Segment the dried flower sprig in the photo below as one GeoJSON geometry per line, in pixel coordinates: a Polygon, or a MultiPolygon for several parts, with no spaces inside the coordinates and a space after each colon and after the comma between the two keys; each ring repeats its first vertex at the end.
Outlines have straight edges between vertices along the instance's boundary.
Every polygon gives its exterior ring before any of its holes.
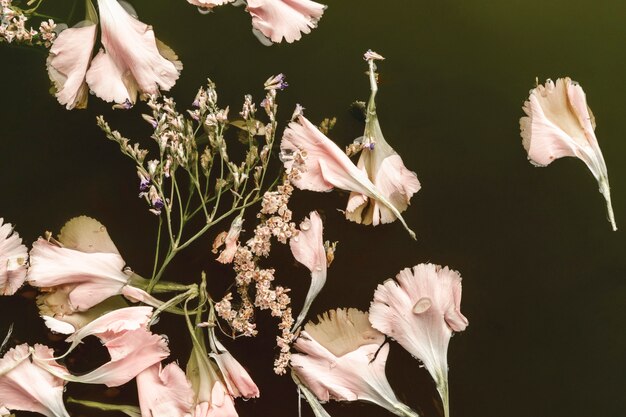
{"type": "Polygon", "coordinates": [[[245,156],[241,162],[234,162],[229,155],[229,144],[223,135],[230,125],[228,108],[218,107],[216,86],[209,80],[206,88],[200,88],[192,104],[193,108],[185,114],[177,111],[175,102],[171,98],[150,96],[147,103],[153,113],[142,116],[155,129],[151,137],[157,145],[158,157],[148,159],[148,150],[124,137],[118,132],[112,130],[102,117],[98,117],[98,124],[110,140],[117,142],[122,152],[134,161],[139,179],[139,196],[145,199],[151,212],[159,217],[159,226],[153,274],[149,290],[154,287],[175,255],[204,234],[214,225],[236,213],[241,216],[247,207],[261,201],[269,159],[269,153],[273,145],[276,128],[276,90],[281,89],[282,83],[268,84],[277,77],[272,77],[266,84],[267,93],[262,105],[270,121],[264,124],[255,119],[256,108],[250,96],[246,96],[241,114],[243,121],[237,121],[237,126],[245,132],[245,156]],[[164,256],[160,259],[160,243],[162,231],[167,235],[169,245],[164,256]],[[201,215],[205,219],[201,227],[193,229],[189,226],[189,220],[201,215]]]}

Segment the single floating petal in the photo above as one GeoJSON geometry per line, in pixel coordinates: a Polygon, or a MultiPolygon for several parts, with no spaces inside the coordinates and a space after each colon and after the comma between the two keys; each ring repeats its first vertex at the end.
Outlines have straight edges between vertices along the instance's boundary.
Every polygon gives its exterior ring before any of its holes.
{"type": "Polygon", "coordinates": [[[606,165],[594,132],[595,128],[595,120],[587,104],[585,94],[582,88],[568,77],[557,79],[556,83],[548,79],[544,85],[539,85],[530,91],[529,99],[524,103],[523,109],[527,116],[520,118],[520,127],[523,145],[528,154],[529,161],[537,166],[546,166],[556,159],[563,157],[577,157],[585,163],[598,182],[599,189],[605,198],[607,206],[608,217],[614,232],[617,228],[611,203],[609,182],[606,165]]]}
{"type": "Polygon", "coordinates": [[[397,282],[390,279],[376,289],[370,308],[370,320],[373,327],[395,340],[415,357],[421,360],[435,381],[444,405],[445,417],[449,416],[447,348],[453,331],[460,332],[468,326],[468,320],[460,313],[461,291],[461,278],[458,272],[432,264],[419,264],[412,269],[406,268],[397,275],[397,282]]]}

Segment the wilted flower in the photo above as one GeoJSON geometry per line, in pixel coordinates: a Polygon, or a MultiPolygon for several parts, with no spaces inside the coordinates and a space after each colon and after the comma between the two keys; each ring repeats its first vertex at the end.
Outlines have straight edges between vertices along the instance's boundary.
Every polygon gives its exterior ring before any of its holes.
{"type": "Polygon", "coordinates": [[[190,4],[194,5],[201,9],[204,9],[210,11],[212,8],[234,2],[236,0],[187,0],[190,4]]]}
{"type": "Polygon", "coordinates": [[[190,383],[187,379],[183,370],[175,363],[171,363],[164,367],[159,363],[157,363],[147,368],[136,376],[136,381],[140,407],[142,417],[183,417],[190,416],[193,400],[193,394],[190,383]]]}
{"type": "Polygon", "coordinates": [[[72,28],[65,29],[58,36],[51,48],[46,62],[49,76],[56,90],[55,94],[60,104],[65,105],[68,110],[75,108],[83,108],[87,107],[88,89],[85,78],[92,54],[96,39],[98,17],[92,4],[90,0],[86,4],[87,14],[86,19],[80,22],[72,28]]]}
{"type": "Polygon", "coordinates": [[[370,309],[370,320],[374,328],[394,339],[411,354],[422,361],[435,381],[443,402],[446,417],[449,415],[447,349],[453,331],[460,332],[466,328],[468,321],[460,312],[461,292],[461,278],[458,272],[432,264],[419,264],[412,269],[406,268],[397,275],[397,282],[391,279],[377,287],[370,309]]]}
{"type": "Polygon", "coordinates": [[[259,397],[259,389],[248,373],[243,367],[217,339],[214,339],[218,352],[214,352],[210,354],[217,364],[221,372],[230,395],[236,398],[241,397],[246,399],[259,397]]]}
{"type": "Polygon", "coordinates": [[[313,301],[317,296],[325,284],[327,273],[327,258],[326,250],[323,239],[323,223],[318,213],[314,211],[301,222],[298,234],[290,239],[289,243],[293,255],[296,260],[307,267],[311,274],[311,284],[309,289],[302,309],[293,327],[292,332],[302,323],[313,301]]]}
{"type": "Polygon", "coordinates": [[[63,404],[63,394],[65,386],[65,381],[55,374],[68,374],[67,369],[54,361],[52,349],[38,344],[31,348],[25,343],[9,350],[0,361],[0,415],[8,415],[8,410],[19,410],[39,413],[49,417],[70,417],[63,404]],[[45,363],[47,370],[41,367],[40,363],[45,363]],[[50,373],[47,369],[53,369],[54,373],[50,373]]]}
{"type": "Polygon", "coordinates": [[[304,330],[293,346],[301,353],[292,355],[291,364],[299,380],[306,384],[319,400],[355,401],[360,400],[372,402],[397,415],[417,417],[416,413],[397,399],[385,375],[385,365],[389,350],[383,334],[372,328],[368,320],[368,314],[355,309],[331,310],[319,317],[319,324],[307,323],[304,330]]]}
{"type": "Polygon", "coordinates": [[[546,166],[556,159],[563,157],[577,157],[585,163],[598,182],[599,188],[606,201],[609,220],[612,224],[613,230],[617,230],[611,203],[609,181],[605,162],[594,132],[595,128],[595,120],[587,104],[585,94],[582,87],[568,77],[557,79],[556,84],[549,78],[544,85],[539,85],[530,91],[529,99],[524,103],[523,109],[527,116],[520,118],[520,125],[523,146],[528,153],[528,158],[535,166],[546,166]]]}
{"type": "Polygon", "coordinates": [[[312,28],[315,28],[324,11],[326,6],[310,0],[247,0],[247,5],[246,10],[251,14],[252,18],[253,31],[261,41],[264,37],[272,42],[279,43],[284,39],[289,43],[299,40],[302,33],[309,34],[312,28]]]}
{"type": "Polygon", "coordinates": [[[13,227],[10,223],[4,223],[4,219],[0,217],[0,295],[13,295],[23,283],[26,277],[26,261],[28,256],[28,252],[26,246],[22,244],[22,240],[16,232],[14,232],[13,227]]]}
{"type": "Polygon", "coordinates": [[[58,309],[55,314],[63,315],[86,310],[112,296],[120,294],[133,301],[141,301],[158,307],[161,303],[142,290],[129,285],[133,273],[123,269],[125,263],[108,235],[104,226],[96,220],[85,216],[80,216],[67,222],[59,236],[59,241],[49,241],[40,237],[34,244],[30,254],[30,267],[27,277],[29,283],[50,293],[41,297],[39,301],[45,303],[47,297],[59,296],[56,303],[58,309]]]}
{"type": "Polygon", "coordinates": [[[369,179],[366,173],[355,166],[346,154],[331,140],[324,135],[309,121],[299,113],[284,132],[281,143],[281,158],[288,173],[298,171],[292,179],[293,184],[300,189],[315,191],[330,191],[334,187],[364,195],[371,199],[376,200],[383,205],[400,220],[411,236],[415,239],[415,233],[409,229],[397,208],[369,179]]]}
{"type": "Polygon", "coordinates": [[[233,259],[239,245],[239,236],[242,229],[243,222],[243,218],[241,216],[237,216],[232,222],[229,230],[225,237],[223,242],[225,247],[222,251],[217,259],[218,262],[225,263],[231,263],[233,259]]]}
{"type": "MultiPolygon", "coordinates": [[[[374,60],[385,59],[374,51],[369,51],[365,54],[365,58],[368,62],[371,93],[366,110],[366,123],[363,137],[358,139],[362,149],[357,166],[366,172],[369,178],[380,191],[393,205],[399,212],[403,212],[409,206],[412,195],[420,189],[420,184],[415,173],[406,168],[401,158],[387,142],[383,136],[376,111],[375,97],[378,89],[376,78],[374,60]]],[[[396,219],[396,215],[386,206],[375,199],[370,199],[367,195],[351,192],[346,211],[347,218],[358,223],[371,224],[387,223],[392,222],[396,219]]]]}

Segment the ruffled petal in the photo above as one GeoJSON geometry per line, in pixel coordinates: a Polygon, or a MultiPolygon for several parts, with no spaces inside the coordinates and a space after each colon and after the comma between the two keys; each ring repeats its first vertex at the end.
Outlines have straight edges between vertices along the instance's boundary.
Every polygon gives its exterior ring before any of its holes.
{"type": "Polygon", "coordinates": [[[273,42],[278,43],[284,39],[289,43],[299,40],[304,32],[306,34],[310,33],[311,29],[316,27],[319,20],[322,16],[326,6],[310,0],[248,0],[246,10],[251,14],[253,27],[273,42]]]}
{"type": "Polygon", "coordinates": [[[151,366],[138,374],[136,378],[137,388],[142,417],[157,417],[161,416],[182,417],[189,416],[191,411],[193,400],[193,394],[190,383],[187,379],[183,370],[175,363],[168,364],[164,369],[160,363],[151,366]]]}
{"type": "Polygon", "coordinates": [[[27,269],[26,262],[28,258],[28,251],[25,245],[22,244],[22,240],[16,232],[14,232],[13,227],[10,223],[4,223],[4,219],[0,217],[0,295],[13,295],[22,285],[26,279],[27,269]]]}

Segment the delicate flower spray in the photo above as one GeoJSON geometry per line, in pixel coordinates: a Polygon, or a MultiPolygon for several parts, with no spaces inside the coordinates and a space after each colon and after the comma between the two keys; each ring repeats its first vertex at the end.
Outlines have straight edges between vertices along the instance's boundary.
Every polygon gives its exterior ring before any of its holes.
{"type": "Polygon", "coordinates": [[[556,159],[563,157],[575,157],[581,159],[587,166],[597,181],[599,189],[606,201],[608,219],[615,232],[617,228],[611,202],[610,191],[607,168],[595,134],[595,120],[591,111],[586,102],[586,96],[581,86],[567,77],[557,79],[556,83],[548,79],[544,85],[538,85],[530,91],[530,95],[523,107],[526,116],[520,119],[520,127],[523,145],[528,154],[529,161],[536,166],[546,166],[556,159]]]}

